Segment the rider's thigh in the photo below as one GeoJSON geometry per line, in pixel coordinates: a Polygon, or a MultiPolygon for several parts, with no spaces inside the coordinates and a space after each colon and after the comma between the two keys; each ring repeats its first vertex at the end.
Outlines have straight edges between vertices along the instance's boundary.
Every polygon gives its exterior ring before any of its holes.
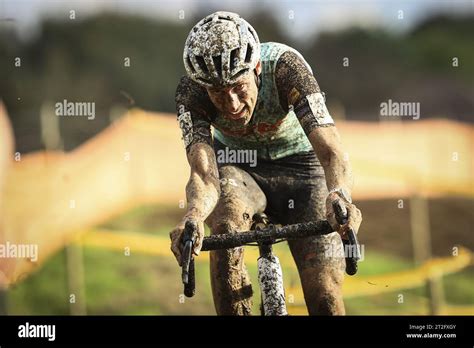
{"type": "Polygon", "coordinates": [[[264,211],[267,203],[265,195],[253,178],[244,170],[232,165],[227,165],[219,168],[221,193],[219,199],[215,208],[206,221],[213,234],[225,233],[236,229],[242,231],[242,229],[250,229],[253,214],[264,211]]]}
{"type": "MultiPolygon", "coordinates": [[[[266,204],[265,195],[251,176],[243,170],[233,166],[228,165],[219,168],[221,192],[217,205],[206,221],[211,230],[211,234],[220,234],[238,231],[250,230],[253,214],[264,211],[266,204]]],[[[244,250],[242,246],[234,249],[210,251],[210,262],[211,284],[214,304],[218,315],[250,315],[252,311],[252,289],[249,275],[244,263],[244,250]]]]}
{"type": "MultiPolygon", "coordinates": [[[[315,274],[313,277],[326,278],[336,284],[342,283],[345,264],[340,236],[335,232],[328,235],[311,237],[293,240],[288,241],[293,257],[300,272],[311,268],[315,274]]],[[[288,217],[289,223],[299,223],[325,219],[326,212],[325,205],[325,200],[328,193],[324,178],[317,178],[312,184],[307,186],[307,196],[296,198],[306,200],[306,206],[288,217]]]]}

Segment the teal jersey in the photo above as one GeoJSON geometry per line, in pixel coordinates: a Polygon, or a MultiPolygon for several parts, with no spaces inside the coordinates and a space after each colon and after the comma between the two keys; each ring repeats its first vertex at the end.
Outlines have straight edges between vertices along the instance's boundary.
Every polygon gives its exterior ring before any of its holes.
{"type": "Polygon", "coordinates": [[[287,45],[271,42],[261,44],[261,58],[262,70],[257,102],[251,120],[247,125],[236,127],[232,125],[232,120],[217,116],[214,125],[214,137],[229,148],[242,149],[256,149],[259,157],[270,160],[282,158],[293,154],[312,150],[312,147],[294,112],[282,110],[279,100],[279,96],[275,80],[275,70],[278,60],[282,54],[290,50],[297,52],[287,45]]]}
{"type": "Polygon", "coordinates": [[[213,127],[214,138],[231,149],[239,150],[243,149],[256,150],[258,157],[268,160],[273,160],[299,153],[311,151],[312,146],[308,139],[307,134],[317,126],[333,125],[333,121],[324,104],[324,99],[314,78],[311,69],[299,52],[289,46],[274,42],[261,43],[261,59],[262,69],[257,100],[250,122],[245,125],[224,117],[213,107],[204,89],[188,78],[178,86],[177,97],[178,120],[182,129],[186,148],[192,143],[199,141],[210,141],[209,125],[213,127]],[[285,64],[284,73],[277,73],[278,67],[285,64]],[[196,98],[189,100],[192,93],[196,93],[196,98]],[[286,57],[285,62],[281,60],[282,56],[286,57]]]}

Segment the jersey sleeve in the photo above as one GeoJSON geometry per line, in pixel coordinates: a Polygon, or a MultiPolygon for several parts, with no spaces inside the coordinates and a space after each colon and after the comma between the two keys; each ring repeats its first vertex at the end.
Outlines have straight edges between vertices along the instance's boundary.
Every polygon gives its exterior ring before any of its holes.
{"type": "Polygon", "coordinates": [[[193,144],[198,143],[206,143],[212,146],[211,125],[211,117],[215,115],[215,111],[205,89],[193,81],[188,76],[183,76],[180,80],[177,87],[175,98],[177,114],[177,119],[182,133],[182,137],[187,153],[193,144]]]}
{"type": "Polygon", "coordinates": [[[302,127],[308,136],[315,127],[334,126],[334,122],[325,104],[325,98],[309,66],[297,52],[287,51],[278,60],[275,71],[275,80],[278,90],[279,98],[281,107],[287,111],[293,110],[299,120],[302,127]]]}

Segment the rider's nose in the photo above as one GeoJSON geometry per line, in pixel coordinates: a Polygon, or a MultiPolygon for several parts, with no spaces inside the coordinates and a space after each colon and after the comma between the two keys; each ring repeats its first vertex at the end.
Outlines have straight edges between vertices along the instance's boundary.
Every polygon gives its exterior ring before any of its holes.
{"type": "Polygon", "coordinates": [[[227,110],[232,113],[236,113],[240,108],[240,101],[237,94],[233,93],[229,93],[227,96],[226,102],[227,110]]]}

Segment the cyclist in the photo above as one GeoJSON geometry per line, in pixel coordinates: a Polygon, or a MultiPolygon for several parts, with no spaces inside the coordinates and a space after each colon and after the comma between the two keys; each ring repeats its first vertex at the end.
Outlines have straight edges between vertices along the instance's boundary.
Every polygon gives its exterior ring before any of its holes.
{"type": "MultiPolygon", "coordinates": [[[[362,220],[360,212],[351,201],[352,179],[350,165],[341,148],[338,132],[325,105],[325,100],[310,67],[299,52],[284,44],[272,42],[260,43],[257,34],[251,25],[237,14],[229,12],[214,12],[198,22],[191,30],[185,44],[183,59],[187,75],[180,79],[176,93],[177,111],[191,173],[186,189],[187,211],[182,220],[170,234],[172,251],[180,264],[184,224],[190,219],[196,221],[200,229],[194,251],[195,255],[199,254],[204,234],[204,222],[209,226],[212,234],[250,230],[254,213],[264,212],[276,223],[287,224],[327,219],[338,233],[288,242],[299,273],[309,314],[345,315],[341,291],[344,273],[344,262],[340,237],[345,238],[345,232],[350,225],[356,232],[362,220]],[[347,210],[348,222],[341,226],[336,220],[333,205],[337,200],[347,210]],[[256,153],[257,163],[237,163],[235,154],[256,153]],[[221,155],[234,152],[234,157],[221,155]],[[211,125],[215,131],[211,136],[211,125]]],[[[220,315],[251,315],[252,288],[243,259],[243,248],[210,252],[211,284],[216,313],[220,315]]]]}

